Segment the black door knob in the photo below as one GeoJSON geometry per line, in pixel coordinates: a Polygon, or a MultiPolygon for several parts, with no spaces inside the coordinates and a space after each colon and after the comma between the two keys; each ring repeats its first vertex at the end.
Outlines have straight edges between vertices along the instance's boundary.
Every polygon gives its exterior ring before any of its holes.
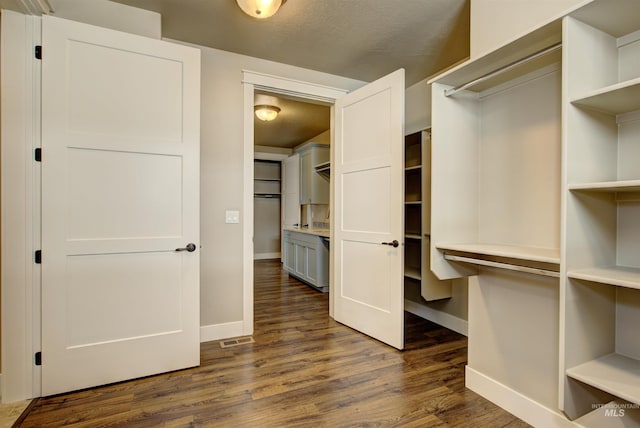
{"type": "Polygon", "coordinates": [[[174,251],[182,251],[193,252],[196,250],[196,246],[194,243],[190,243],[186,245],[187,246],[182,248],[178,248],[174,251]]]}
{"type": "Polygon", "coordinates": [[[382,242],[383,245],[394,246],[392,247],[397,248],[399,246],[399,242],[396,240],[391,241],[393,242],[382,242]]]}

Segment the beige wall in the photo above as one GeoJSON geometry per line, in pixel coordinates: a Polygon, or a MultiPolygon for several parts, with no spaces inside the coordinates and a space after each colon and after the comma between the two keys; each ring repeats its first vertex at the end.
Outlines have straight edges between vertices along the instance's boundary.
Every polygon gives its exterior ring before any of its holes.
{"type": "Polygon", "coordinates": [[[577,5],[590,2],[592,0],[471,0],[470,17],[471,21],[470,36],[470,55],[472,59],[482,55],[525,33],[546,21],[563,14],[577,5]]]}
{"type": "Polygon", "coordinates": [[[49,0],[54,10],[53,16],[126,32],[153,38],[161,39],[161,15],[157,13],[146,10],[104,0],[49,0]]]}

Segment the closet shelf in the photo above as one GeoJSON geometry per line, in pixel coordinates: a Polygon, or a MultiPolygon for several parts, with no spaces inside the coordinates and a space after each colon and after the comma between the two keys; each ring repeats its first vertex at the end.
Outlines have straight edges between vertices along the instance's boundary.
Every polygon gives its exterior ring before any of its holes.
{"type": "Polygon", "coordinates": [[[445,254],[444,258],[447,260],[474,264],[476,265],[485,266],[516,271],[559,278],[559,272],[546,269],[537,268],[519,265],[508,263],[496,262],[488,260],[445,254]]]}
{"type": "Polygon", "coordinates": [[[405,236],[405,238],[410,239],[414,239],[419,240],[421,239],[421,235],[420,234],[416,234],[406,233],[405,236]]]}
{"type": "Polygon", "coordinates": [[[635,404],[640,404],[640,361],[616,353],[612,353],[569,369],[565,372],[568,376],[582,382],[635,404]]]}
{"type": "Polygon", "coordinates": [[[414,165],[416,166],[405,167],[405,171],[409,171],[420,170],[422,169],[422,165],[414,165]]]}
{"type": "Polygon", "coordinates": [[[254,181],[274,182],[278,182],[282,181],[278,178],[256,178],[258,177],[254,178],[254,181]]]}
{"type": "Polygon", "coordinates": [[[640,110],[640,78],[636,78],[631,80],[608,86],[591,92],[582,97],[572,100],[572,104],[582,107],[588,108],[608,114],[615,115],[640,110]]]}
{"type": "Polygon", "coordinates": [[[593,268],[581,269],[568,272],[568,277],[571,278],[611,285],[636,289],[640,289],[640,269],[636,268],[617,266],[610,266],[612,267],[593,268]]]}
{"type": "Polygon", "coordinates": [[[421,280],[421,274],[419,268],[405,266],[404,271],[404,276],[407,277],[417,280],[421,280]]]}
{"type": "Polygon", "coordinates": [[[578,184],[568,185],[569,190],[576,191],[610,192],[640,192],[640,180],[626,180],[624,181],[619,181],[599,182],[578,184]]]}
{"type": "Polygon", "coordinates": [[[488,244],[439,244],[435,247],[445,253],[454,252],[467,253],[480,256],[494,256],[503,258],[544,263],[555,265],[559,265],[560,261],[559,250],[555,249],[519,246],[488,244]]]}
{"type": "MultiPolygon", "coordinates": [[[[455,87],[477,79],[507,65],[561,41],[562,35],[562,19],[557,19],[497,49],[477,58],[463,63],[439,75],[429,82],[430,84],[436,82],[455,87]]],[[[514,77],[512,73],[506,73],[475,87],[473,91],[480,91],[510,80],[514,77]]],[[[558,61],[557,55],[547,55],[540,62],[546,65],[558,61]]],[[[523,65],[524,70],[534,69],[542,67],[541,63],[523,65]]],[[[520,73],[525,74],[527,70],[520,73]]]]}
{"type": "Polygon", "coordinates": [[[408,205],[421,205],[422,203],[422,201],[405,201],[405,204],[408,205]]]}

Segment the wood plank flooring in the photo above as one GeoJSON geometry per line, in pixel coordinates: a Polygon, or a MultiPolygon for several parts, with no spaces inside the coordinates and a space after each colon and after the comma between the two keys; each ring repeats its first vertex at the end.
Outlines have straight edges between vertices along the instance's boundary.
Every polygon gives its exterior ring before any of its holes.
{"type": "Polygon", "coordinates": [[[400,352],[331,320],[328,316],[328,297],[287,276],[277,261],[261,261],[255,263],[255,342],[223,349],[218,342],[202,343],[200,367],[62,395],[39,399],[22,422],[21,427],[181,427],[202,426],[225,427],[498,427],[524,427],[528,425],[464,387],[464,371],[467,341],[465,337],[407,313],[406,349],[400,352]]]}

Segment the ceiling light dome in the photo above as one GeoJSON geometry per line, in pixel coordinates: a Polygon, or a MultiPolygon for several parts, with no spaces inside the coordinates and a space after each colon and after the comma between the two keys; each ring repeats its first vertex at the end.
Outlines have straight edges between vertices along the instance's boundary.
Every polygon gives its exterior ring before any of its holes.
{"type": "Polygon", "coordinates": [[[255,105],[254,110],[257,118],[263,121],[271,121],[275,119],[280,111],[279,107],[271,105],[255,105]]]}
{"type": "Polygon", "coordinates": [[[284,2],[283,0],[236,0],[240,8],[247,14],[255,18],[261,19],[268,18],[272,16],[277,12],[280,7],[284,2]]]}

